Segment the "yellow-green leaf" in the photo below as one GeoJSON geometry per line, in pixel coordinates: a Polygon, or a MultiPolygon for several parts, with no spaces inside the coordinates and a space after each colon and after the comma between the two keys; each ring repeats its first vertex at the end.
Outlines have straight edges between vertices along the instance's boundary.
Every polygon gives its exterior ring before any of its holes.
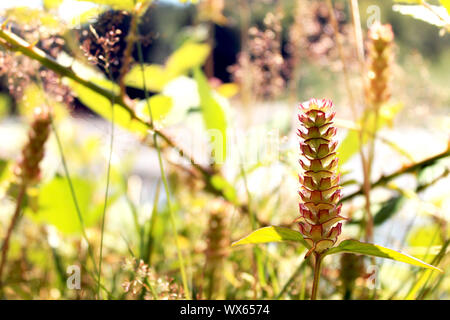
{"type": "Polygon", "coordinates": [[[309,246],[303,238],[300,232],[290,229],[286,228],[273,226],[269,226],[257,230],[253,232],[247,236],[233,243],[232,246],[235,246],[247,244],[258,244],[274,242],[281,242],[288,241],[299,242],[309,249],[309,246]]]}
{"type": "Polygon", "coordinates": [[[418,259],[409,255],[387,248],[377,245],[368,243],[364,243],[356,240],[345,240],[336,247],[332,248],[326,252],[326,256],[327,255],[344,252],[359,254],[378,257],[397,261],[407,263],[412,265],[439,271],[442,272],[442,270],[418,259]]]}
{"type": "Polygon", "coordinates": [[[227,98],[230,98],[236,95],[239,91],[239,87],[237,84],[233,83],[225,83],[221,85],[216,89],[218,93],[227,98]]]}
{"type": "MultiPolygon", "coordinates": [[[[160,92],[164,87],[171,79],[166,71],[163,66],[158,65],[154,64],[145,65],[143,69],[147,90],[155,92],[160,92]]],[[[135,65],[127,74],[125,78],[125,82],[127,86],[129,86],[143,89],[144,87],[142,72],[142,69],[140,65],[135,65]]]]}
{"type": "MultiPolygon", "coordinates": [[[[76,94],[79,100],[90,109],[104,118],[110,121],[112,116],[111,109],[111,101],[102,95],[74,81],[69,80],[72,89],[76,94]]],[[[130,113],[123,107],[117,104],[114,104],[114,122],[132,132],[139,133],[145,135],[148,129],[146,125],[131,117],[130,113]]],[[[118,86],[105,79],[92,78],[89,80],[114,92],[118,92],[118,86]]]]}
{"type": "MultiPolygon", "coordinates": [[[[356,130],[350,130],[344,139],[340,144],[337,151],[339,157],[339,161],[340,165],[344,164],[347,161],[359,150],[359,132],[356,130]]],[[[393,104],[387,104],[382,106],[379,111],[379,116],[377,130],[387,125],[391,124],[396,114],[403,108],[403,104],[399,103],[393,104]]],[[[363,137],[363,145],[369,141],[369,137],[375,132],[375,127],[374,122],[375,115],[373,111],[370,111],[362,117],[366,117],[364,129],[366,133],[363,137]]],[[[362,122],[362,118],[359,121],[360,125],[362,122]]]]}
{"type": "MultiPolygon", "coordinates": [[[[210,47],[206,44],[196,43],[191,41],[187,41],[170,56],[164,66],[153,64],[145,65],[143,69],[147,90],[155,92],[160,92],[168,82],[186,73],[193,68],[203,65],[210,52],[210,47]]],[[[125,85],[142,89],[144,88],[143,81],[142,69],[140,65],[135,65],[125,77],[125,85]]]]}
{"type": "MultiPolygon", "coordinates": [[[[106,5],[112,7],[113,9],[120,10],[126,10],[131,11],[135,6],[135,2],[145,3],[146,2],[151,2],[149,1],[145,1],[125,0],[87,0],[88,1],[99,5],[106,5]]],[[[86,0],[76,0],[79,1],[86,1],[86,0]]]]}
{"type": "Polygon", "coordinates": [[[0,120],[7,116],[10,110],[12,102],[10,97],[7,95],[2,93],[1,95],[0,93],[0,120]]]}
{"type": "Polygon", "coordinates": [[[222,107],[213,95],[213,93],[209,85],[206,77],[199,67],[194,68],[194,77],[197,83],[200,100],[200,102],[203,118],[205,125],[209,132],[214,148],[214,159],[217,164],[221,164],[225,161],[226,157],[227,133],[227,123],[225,113],[222,107]]]}
{"type": "MultiPolygon", "coordinates": [[[[75,206],[73,202],[68,183],[65,178],[57,176],[49,182],[40,187],[38,199],[38,212],[30,214],[34,221],[52,224],[62,232],[67,233],[77,233],[81,232],[81,227],[75,206]]],[[[72,176],[72,183],[75,190],[79,207],[86,227],[92,226],[97,222],[101,215],[90,210],[91,206],[94,188],[94,184],[90,181],[80,177],[72,176]]]]}
{"type": "Polygon", "coordinates": [[[170,77],[175,77],[185,73],[192,69],[200,66],[204,63],[210,52],[210,46],[206,44],[196,43],[191,41],[187,41],[170,56],[166,64],[166,68],[168,73],[170,77]]]}
{"type": "MultiPolygon", "coordinates": [[[[166,115],[168,114],[172,107],[173,103],[172,98],[168,96],[162,94],[158,94],[153,96],[148,99],[152,114],[153,121],[159,121],[163,120],[166,115]]],[[[150,121],[149,111],[149,107],[146,100],[142,100],[137,104],[136,111],[139,116],[144,119],[150,121]]]]}
{"type": "Polygon", "coordinates": [[[445,8],[449,14],[450,16],[450,0],[440,0],[441,5],[444,7],[445,7],[445,8]]]}
{"type": "Polygon", "coordinates": [[[237,193],[234,187],[220,175],[213,175],[210,180],[211,185],[215,188],[222,191],[222,192],[227,200],[233,203],[237,204],[237,193]]]}
{"type": "Polygon", "coordinates": [[[61,5],[64,0],[44,0],[43,2],[44,8],[49,10],[50,9],[56,9],[61,5]]]}

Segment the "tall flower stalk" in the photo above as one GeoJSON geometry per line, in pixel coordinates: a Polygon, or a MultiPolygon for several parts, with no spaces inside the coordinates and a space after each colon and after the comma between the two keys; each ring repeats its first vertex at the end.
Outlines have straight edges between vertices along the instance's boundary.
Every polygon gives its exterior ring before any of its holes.
{"type": "Polygon", "coordinates": [[[299,193],[302,201],[299,205],[300,216],[296,221],[305,240],[311,246],[305,257],[313,254],[315,258],[315,271],[312,299],[316,298],[318,285],[320,277],[320,269],[323,252],[334,246],[341,231],[342,223],[338,222],[346,219],[340,215],[341,205],[337,205],[340,199],[339,173],[337,169],[338,165],[338,159],[336,154],[337,142],[332,140],[336,133],[336,128],[332,126],[335,114],[332,110],[333,105],[331,100],[312,100],[300,105],[300,113],[298,117],[300,124],[298,135],[303,141],[299,144],[302,156],[300,163],[304,171],[299,177],[301,187],[299,193]]]}
{"type": "Polygon", "coordinates": [[[374,153],[374,142],[379,119],[379,110],[382,105],[388,102],[391,95],[391,89],[390,85],[393,56],[392,48],[393,44],[394,36],[391,25],[387,24],[383,25],[376,23],[370,27],[368,34],[368,40],[367,77],[367,83],[365,95],[367,104],[375,114],[374,133],[370,147],[369,154],[369,169],[373,161],[374,153]]]}
{"type": "Polygon", "coordinates": [[[232,246],[247,244],[255,244],[284,241],[297,242],[308,248],[305,258],[314,256],[314,277],[312,287],[311,300],[317,299],[323,259],[329,255],[347,252],[394,260],[429,269],[442,272],[442,270],[413,257],[394,250],[371,243],[350,239],[345,240],[336,245],[342,229],[342,220],[346,220],[340,213],[342,207],[339,203],[341,198],[338,167],[338,160],[336,151],[337,143],[334,139],[337,130],[333,125],[334,114],[332,101],[326,99],[320,100],[312,99],[300,105],[300,113],[298,117],[300,124],[298,135],[302,140],[300,146],[302,157],[300,164],[304,172],[299,176],[301,201],[299,205],[300,217],[295,220],[299,226],[300,232],[287,228],[274,226],[264,227],[254,231],[246,237],[234,242],[232,246]]]}
{"type": "Polygon", "coordinates": [[[47,107],[39,107],[34,110],[34,117],[28,135],[28,141],[22,150],[22,153],[14,169],[14,173],[19,186],[19,190],[16,201],[16,207],[7,230],[5,238],[3,242],[1,255],[0,268],[0,290],[3,290],[3,284],[2,279],[8,253],[10,239],[13,231],[18,222],[22,208],[22,204],[25,197],[27,188],[39,182],[40,178],[40,169],[39,165],[44,156],[44,145],[48,138],[50,131],[50,126],[51,122],[50,113],[47,107]]]}
{"type": "Polygon", "coordinates": [[[369,106],[377,110],[381,105],[389,100],[391,94],[390,85],[391,71],[390,71],[393,59],[392,48],[394,36],[391,25],[383,25],[376,23],[369,28],[368,36],[369,40],[368,44],[367,75],[368,84],[366,92],[366,98],[369,106]]]}

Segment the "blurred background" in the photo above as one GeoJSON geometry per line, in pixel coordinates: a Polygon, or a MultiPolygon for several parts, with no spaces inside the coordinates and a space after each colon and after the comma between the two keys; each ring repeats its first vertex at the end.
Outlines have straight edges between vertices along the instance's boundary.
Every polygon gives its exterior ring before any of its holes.
{"type": "MultiPolygon", "coordinates": [[[[314,98],[334,100],[345,215],[349,220],[344,227],[343,238],[364,238],[366,204],[362,185],[369,181],[375,243],[406,252],[445,270],[439,275],[391,261],[373,260],[351,255],[330,259],[324,270],[321,297],[331,299],[449,299],[450,290],[448,249],[450,209],[449,147],[450,131],[450,46],[448,2],[429,1],[426,6],[413,2],[358,0],[361,40],[355,30],[350,1],[333,1],[335,22],[327,1],[247,0],[151,1],[145,4],[133,29],[134,1],[23,0],[0,3],[0,20],[12,33],[45,52],[61,66],[118,95],[143,119],[151,119],[144,103],[150,100],[156,124],[184,153],[162,138],[157,149],[152,138],[155,131],[137,123],[125,112],[115,111],[115,127],[111,127],[110,103],[106,96],[87,89],[71,77],[60,78],[61,71],[13,51],[5,38],[0,36],[0,128],[1,238],[5,236],[19,193],[14,168],[26,143],[36,107],[51,105],[54,124],[44,151],[39,182],[27,188],[22,216],[11,237],[8,258],[3,277],[2,297],[13,299],[78,299],[99,297],[96,266],[103,260],[101,297],[113,299],[167,299],[186,298],[177,250],[184,254],[190,297],[241,299],[308,299],[312,268],[303,258],[305,249],[283,244],[231,249],[229,244],[261,226],[276,225],[291,226],[298,213],[298,138],[296,134],[298,103],[314,98]],[[377,126],[361,122],[373,115],[365,100],[364,83],[371,49],[368,30],[376,21],[391,25],[394,37],[387,59],[389,66],[385,73],[389,93],[379,110],[377,126]],[[81,290],[67,288],[68,265],[81,266],[81,290]],[[369,177],[365,175],[360,153],[374,148],[369,177]],[[211,128],[222,134],[224,146],[209,148],[211,128]],[[168,176],[170,197],[164,191],[162,171],[168,176]],[[133,30],[140,45],[128,44],[133,30]],[[160,146],[165,165],[161,172],[158,155],[160,146]],[[172,212],[175,216],[176,235],[172,234],[172,212]],[[224,151],[224,159],[218,162],[218,153],[224,151]],[[361,130],[364,142],[357,141],[361,130]]],[[[121,101],[115,100],[115,109],[119,111],[121,101]]]]}

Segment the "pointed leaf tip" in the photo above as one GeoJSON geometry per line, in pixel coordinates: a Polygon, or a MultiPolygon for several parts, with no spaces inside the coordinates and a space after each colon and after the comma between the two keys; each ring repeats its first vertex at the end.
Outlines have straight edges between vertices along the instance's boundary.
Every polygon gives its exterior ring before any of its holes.
{"type": "Polygon", "coordinates": [[[356,240],[346,240],[341,242],[338,246],[331,249],[325,253],[328,255],[343,252],[347,252],[352,253],[378,257],[406,263],[408,264],[442,272],[444,272],[441,269],[427,263],[418,259],[407,254],[402,253],[392,249],[387,248],[377,245],[368,243],[364,243],[356,240]]]}

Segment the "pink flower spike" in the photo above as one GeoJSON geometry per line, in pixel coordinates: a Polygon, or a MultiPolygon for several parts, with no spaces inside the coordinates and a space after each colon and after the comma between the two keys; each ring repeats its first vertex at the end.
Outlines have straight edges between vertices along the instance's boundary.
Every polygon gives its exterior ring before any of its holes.
{"type": "Polygon", "coordinates": [[[304,238],[311,246],[308,255],[314,252],[320,254],[333,246],[341,232],[342,223],[338,222],[344,219],[340,214],[342,205],[338,205],[341,195],[339,183],[341,178],[338,169],[338,161],[336,153],[337,141],[332,140],[337,131],[332,125],[332,120],[336,114],[332,111],[333,105],[332,100],[324,99],[312,99],[302,104],[298,116],[300,127],[297,135],[303,140],[300,144],[300,150],[303,157],[299,162],[305,174],[299,177],[299,182],[301,186],[299,193],[301,200],[299,204],[299,228],[304,238]],[[305,157],[309,161],[304,161],[305,157]]]}

